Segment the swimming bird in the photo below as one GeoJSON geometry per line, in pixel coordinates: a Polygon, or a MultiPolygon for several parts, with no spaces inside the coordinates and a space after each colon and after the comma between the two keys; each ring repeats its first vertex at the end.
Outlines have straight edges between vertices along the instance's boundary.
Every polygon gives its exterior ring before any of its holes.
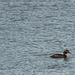
{"type": "Polygon", "coordinates": [[[72,54],[68,51],[70,50],[64,50],[63,54],[55,54],[49,57],[56,58],[67,58],[67,55],[65,54],[69,53],[72,54]]]}

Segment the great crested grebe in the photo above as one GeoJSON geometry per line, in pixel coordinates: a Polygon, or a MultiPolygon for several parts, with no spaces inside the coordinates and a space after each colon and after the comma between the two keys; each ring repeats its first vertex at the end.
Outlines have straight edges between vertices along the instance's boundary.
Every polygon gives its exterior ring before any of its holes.
{"type": "Polygon", "coordinates": [[[64,50],[63,54],[55,54],[49,57],[56,58],[67,58],[67,55],[65,54],[69,53],[72,54],[68,51],[70,50],[64,50]]]}

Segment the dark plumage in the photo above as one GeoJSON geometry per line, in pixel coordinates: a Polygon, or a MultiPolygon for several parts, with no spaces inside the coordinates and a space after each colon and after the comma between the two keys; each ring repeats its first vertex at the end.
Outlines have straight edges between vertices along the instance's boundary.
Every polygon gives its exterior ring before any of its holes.
{"type": "Polygon", "coordinates": [[[70,53],[68,50],[64,50],[63,54],[55,54],[49,57],[56,58],[66,58],[68,56],[65,54],[70,53]]]}

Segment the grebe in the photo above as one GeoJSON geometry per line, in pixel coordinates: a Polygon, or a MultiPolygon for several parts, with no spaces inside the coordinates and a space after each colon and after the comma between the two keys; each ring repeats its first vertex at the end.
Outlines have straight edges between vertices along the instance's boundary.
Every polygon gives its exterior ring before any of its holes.
{"type": "Polygon", "coordinates": [[[71,54],[68,50],[64,50],[63,54],[55,54],[49,57],[56,58],[67,58],[67,55],[65,54],[70,53],[71,54]]]}

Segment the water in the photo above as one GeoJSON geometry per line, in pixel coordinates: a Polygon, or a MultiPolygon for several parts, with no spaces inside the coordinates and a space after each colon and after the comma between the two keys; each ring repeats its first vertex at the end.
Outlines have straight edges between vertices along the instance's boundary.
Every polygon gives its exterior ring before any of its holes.
{"type": "Polygon", "coordinates": [[[28,0],[22,1],[24,0],[19,1],[15,0],[16,1],[4,1],[0,2],[0,75],[56,75],[75,75],[75,50],[74,52],[75,48],[75,1],[73,0],[45,0],[47,1],[41,0],[28,0]],[[61,53],[65,50],[63,49],[67,49],[73,54],[68,54],[68,58],[67,60],[61,59],[53,59],[49,56],[55,53],[61,53]]]}

